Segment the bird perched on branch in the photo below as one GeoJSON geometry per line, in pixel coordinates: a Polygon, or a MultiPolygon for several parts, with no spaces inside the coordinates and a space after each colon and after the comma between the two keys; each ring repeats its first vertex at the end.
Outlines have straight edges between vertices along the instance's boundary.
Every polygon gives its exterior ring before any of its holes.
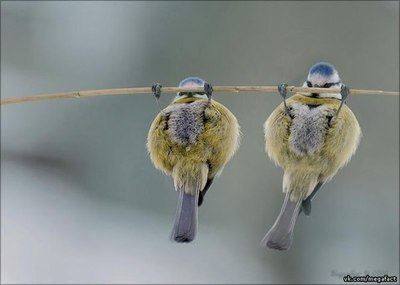
{"type": "MultiPolygon", "coordinates": [[[[239,145],[240,133],[240,128],[236,118],[228,109],[221,104],[211,99],[212,91],[212,86],[199,77],[189,77],[180,82],[179,87],[198,86],[204,87],[204,92],[199,93],[185,92],[179,92],[171,104],[160,112],[152,123],[148,135],[147,147],[152,161],[156,167],[173,178],[175,188],[179,195],[174,227],[171,238],[177,242],[191,242],[195,237],[197,229],[198,208],[202,203],[205,195],[212,183],[214,178],[221,173],[225,165],[235,153],[239,145]]],[[[159,84],[154,84],[152,89],[158,97],[161,90],[159,84]]]]}
{"type": "Polygon", "coordinates": [[[330,180],[350,159],[357,149],[361,135],[361,130],[355,115],[344,103],[349,92],[349,88],[342,83],[335,67],[328,63],[320,62],[310,68],[307,79],[304,83],[303,87],[310,87],[327,88],[326,93],[299,93],[286,100],[286,84],[279,84],[278,89],[284,100],[273,112],[266,121],[264,125],[265,140],[266,142],[265,149],[269,157],[284,170],[283,183],[283,191],[286,195],[279,215],[274,224],[261,242],[262,246],[280,250],[286,250],[291,246],[294,228],[298,215],[302,212],[308,216],[311,211],[311,201],[322,185],[330,180]],[[341,88],[341,93],[329,93],[329,88],[341,88]]]}

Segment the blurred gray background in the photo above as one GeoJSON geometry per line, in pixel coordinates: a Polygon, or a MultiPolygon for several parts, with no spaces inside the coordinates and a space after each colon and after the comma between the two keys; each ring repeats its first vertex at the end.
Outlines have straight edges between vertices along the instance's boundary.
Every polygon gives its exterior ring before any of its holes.
{"type": "MultiPolygon", "coordinates": [[[[1,282],[9,283],[342,283],[342,274],[399,274],[399,98],[386,96],[350,96],[348,104],[359,120],[364,135],[356,156],[316,197],[311,216],[299,218],[292,247],[287,253],[261,249],[259,242],[278,215],[284,196],[281,192],[282,172],[264,155],[263,122],[282,100],[278,94],[217,94],[213,97],[230,108],[242,126],[243,138],[241,147],[220,178],[216,180],[199,213],[199,232],[197,240],[190,244],[173,244],[169,240],[177,198],[171,179],[155,169],[149,159],[145,146],[147,131],[155,115],[169,103],[174,95],[164,93],[158,105],[151,94],[111,96],[26,103],[1,107],[1,282]]],[[[399,90],[399,2],[57,2],[1,1],[1,97],[5,98],[55,92],[92,89],[150,86],[155,80],[166,86],[176,86],[180,80],[190,75],[197,75],[216,85],[274,85],[282,81],[295,85],[303,83],[310,66],[319,61],[328,61],[336,66],[344,82],[353,88],[399,90]]]]}

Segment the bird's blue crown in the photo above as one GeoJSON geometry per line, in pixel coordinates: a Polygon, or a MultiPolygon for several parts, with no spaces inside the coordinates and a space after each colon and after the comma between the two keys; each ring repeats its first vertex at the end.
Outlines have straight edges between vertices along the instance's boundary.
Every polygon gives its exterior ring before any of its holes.
{"type": "Polygon", "coordinates": [[[179,83],[179,87],[190,86],[204,86],[205,81],[202,79],[198,77],[188,77],[184,79],[179,83]]]}
{"type": "Polygon", "coordinates": [[[317,63],[310,68],[309,73],[310,75],[319,74],[323,76],[329,77],[329,76],[333,75],[336,71],[335,67],[331,64],[324,62],[321,62],[317,63]]]}

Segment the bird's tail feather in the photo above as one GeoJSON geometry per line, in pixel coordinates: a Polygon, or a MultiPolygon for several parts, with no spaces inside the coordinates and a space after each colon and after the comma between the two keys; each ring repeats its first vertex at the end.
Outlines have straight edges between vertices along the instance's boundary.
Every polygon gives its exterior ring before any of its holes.
{"type": "Polygon", "coordinates": [[[295,224],[296,224],[297,218],[300,212],[302,200],[295,202],[290,201],[290,193],[287,193],[282,207],[279,215],[274,224],[262,240],[261,242],[261,246],[279,250],[286,250],[290,248],[292,242],[295,224]]]}
{"type": "Polygon", "coordinates": [[[197,191],[194,195],[185,193],[183,189],[179,191],[178,205],[175,218],[175,222],[172,230],[171,239],[177,242],[183,243],[186,242],[191,242],[195,237],[197,231],[198,213],[198,202],[199,192],[197,191]]]}
{"type": "Polygon", "coordinates": [[[206,164],[202,163],[197,164],[189,163],[183,163],[176,166],[173,171],[174,183],[179,195],[177,208],[175,217],[175,221],[171,236],[172,241],[183,243],[191,242],[196,236],[198,220],[198,214],[199,192],[205,187],[207,180],[208,168],[206,164]]]}

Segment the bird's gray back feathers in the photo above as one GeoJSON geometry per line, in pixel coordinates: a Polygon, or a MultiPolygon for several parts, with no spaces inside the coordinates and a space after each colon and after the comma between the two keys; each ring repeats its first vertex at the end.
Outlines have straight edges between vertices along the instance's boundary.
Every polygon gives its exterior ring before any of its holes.
{"type": "Polygon", "coordinates": [[[293,117],[292,124],[290,128],[289,146],[293,152],[302,156],[307,155],[311,155],[319,150],[324,143],[324,137],[329,124],[329,120],[334,114],[332,110],[323,105],[315,106],[310,106],[300,103],[292,103],[290,112],[293,117]]]}
{"type": "Polygon", "coordinates": [[[169,114],[168,127],[170,131],[171,137],[177,144],[183,145],[187,146],[195,143],[199,135],[203,132],[204,128],[204,112],[208,105],[208,101],[204,100],[198,100],[191,103],[183,104],[174,104],[168,107],[165,112],[169,114]]]}

